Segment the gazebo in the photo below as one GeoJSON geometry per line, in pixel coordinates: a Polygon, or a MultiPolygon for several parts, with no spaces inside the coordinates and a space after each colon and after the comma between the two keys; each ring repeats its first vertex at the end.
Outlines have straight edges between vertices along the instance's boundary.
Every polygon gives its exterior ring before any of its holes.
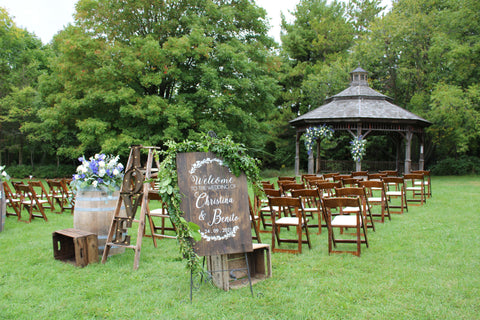
{"type": "MultiPolygon", "coordinates": [[[[425,128],[431,125],[430,122],[394,104],[392,99],[370,88],[368,84],[368,72],[359,67],[350,72],[351,78],[350,87],[339,93],[326,99],[325,104],[289,122],[296,128],[296,144],[295,173],[299,175],[300,163],[300,138],[307,128],[317,126],[326,125],[337,131],[348,131],[354,138],[365,137],[372,132],[381,133],[398,133],[405,141],[405,156],[404,173],[411,173],[411,154],[412,140],[414,136],[418,137],[420,149],[418,167],[423,171],[424,163],[424,152],[425,128]]],[[[313,152],[309,154],[308,165],[308,173],[314,173],[314,161],[313,152]]],[[[321,162],[319,158],[320,144],[317,140],[317,173],[321,162]]],[[[361,162],[356,162],[356,171],[361,171],[361,162]]],[[[401,144],[396,144],[398,149],[401,144]]]]}

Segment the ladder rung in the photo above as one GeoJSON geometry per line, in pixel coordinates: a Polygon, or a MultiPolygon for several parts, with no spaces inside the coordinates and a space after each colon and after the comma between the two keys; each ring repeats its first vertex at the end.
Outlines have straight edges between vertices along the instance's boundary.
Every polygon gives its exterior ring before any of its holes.
{"type": "Polygon", "coordinates": [[[114,246],[127,248],[136,249],[136,246],[132,245],[128,245],[120,243],[117,243],[109,242],[105,244],[107,245],[105,246],[114,246]]]}

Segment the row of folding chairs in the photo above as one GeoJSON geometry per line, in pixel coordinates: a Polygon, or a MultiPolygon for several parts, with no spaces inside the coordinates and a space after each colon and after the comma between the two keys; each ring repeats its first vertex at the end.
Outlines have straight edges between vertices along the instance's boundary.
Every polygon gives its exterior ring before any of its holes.
{"type": "Polygon", "coordinates": [[[70,210],[73,214],[74,203],[75,203],[73,195],[69,187],[69,179],[47,179],[45,184],[40,181],[29,180],[29,182],[15,181],[10,184],[4,180],[3,185],[6,199],[7,209],[6,216],[16,216],[17,220],[29,223],[35,218],[40,218],[48,221],[45,210],[49,209],[53,212],[62,213],[66,210],[70,210]],[[22,212],[26,211],[28,218],[22,220],[22,212]]]}
{"type": "Polygon", "coordinates": [[[340,179],[334,177],[342,175],[320,176],[303,176],[300,183],[293,177],[279,177],[277,181],[278,190],[271,182],[262,182],[266,198],[262,200],[257,196],[254,203],[258,224],[253,224],[257,235],[261,224],[263,228],[262,232],[272,232],[272,252],[290,252],[301,253],[302,243],[311,246],[308,229],[317,227],[320,234],[323,226],[329,231],[329,252],[338,252],[334,248],[338,242],[354,242],[358,245],[356,251],[347,251],[360,256],[360,242],[368,245],[366,228],[370,228],[375,232],[375,222],[384,222],[387,217],[391,221],[391,213],[403,213],[408,210],[408,202],[424,203],[427,195],[431,195],[431,183],[428,175],[418,172],[398,177],[395,171],[370,175],[366,172],[361,172],[362,178],[354,178],[350,175],[345,175],[340,179]],[[357,240],[337,240],[333,234],[333,228],[352,228],[352,222],[357,218],[361,220],[359,224],[355,224],[357,240]],[[280,236],[281,227],[297,227],[297,239],[287,239],[280,236]],[[281,242],[294,242],[298,244],[297,250],[276,248],[277,243],[280,247],[281,242]],[[351,200],[339,200],[344,197],[357,199],[359,205],[352,205],[351,200]],[[337,209],[332,211],[333,207],[329,207],[332,202],[337,205],[337,209]],[[294,206],[298,201],[291,198],[301,199],[301,205],[294,206]],[[381,211],[371,210],[375,206],[379,206],[381,211]],[[317,223],[311,223],[308,219],[314,220],[316,214],[317,223]],[[411,197],[407,199],[407,192],[411,192],[411,197]],[[326,200],[333,198],[337,199],[334,201],[326,200]],[[341,206],[348,203],[345,208],[341,206]]]}
{"type": "MultiPolygon", "coordinates": [[[[367,218],[373,225],[373,219],[369,211],[369,206],[365,197],[356,196],[359,192],[364,193],[364,188],[339,188],[335,190],[339,196],[329,197],[321,197],[319,189],[303,189],[293,190],[291,196],[284,196],[278,192],[274,195],[274,191],[269,191],[268,202],[272,241],[272,252],[301,253],[304,243],[311,249],[311,244],[309,228],[318,228],[320,234],[322,227],[327,227],[328,233],[329,253],[344,252],[349,252],[359,256],[361,251],[361,243],[368,246],[367,231],[367,218]],[[334,236],[333,228],[340,228],[343,235],[343,229],[347,228],[356,230],[354,239],[334,236]],[[336,250],[338,243],[354,243],[358,246],[355,251],[336,250]],[[281,229],[295,228],[295,238],[282,235],[281,229]],[[288,249],[280,248],[281,243],[297,243],[297,249],[288,249]],[[316,218],[317,223],[313,224],[309,220],[316,218]]],[[[264,220],[266,211],[263,207],[260,214],[264,220]]]]}

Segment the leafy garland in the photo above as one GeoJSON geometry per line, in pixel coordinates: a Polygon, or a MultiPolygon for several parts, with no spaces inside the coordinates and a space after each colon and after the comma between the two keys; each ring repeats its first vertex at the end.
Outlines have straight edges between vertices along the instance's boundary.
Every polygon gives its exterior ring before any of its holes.
{"type": "Polygon", "coordinates": [[[366,146],[367,140],[363,138],[362,134],[350,142],[351,146],[351,151],[352,157],[354,161],[359,162],[362,160],[366,153],[366,146]]]}
{"type": "Polygon", "coordinates": [[[204,272],[199,256],[193,251],[194,241],[200,241],[201,237],[199,230],[199,226],[192,222],[187,222],[183,217],[184,212],[181,209],[182,195],[178,187],[178,180],[176,162],[176,157],[177,153],[191,152],[212,152],[223,159],[226,166],[238,177],[243,171],[254,187],[254,192],[259,193],[258,181],[260,181],[259,160],[251,157],[247,154],[244,145],[236,143],[229,137],[220,139],[206,134],[197,142],[187,140],[182,142],[167,141],[166,145],[168,149],[159,153],[164,158],[160,165],[158,175],[158,181],[160,188],[159,193],[168,210],[171,219],[176,228],[177,236],[180,252],[187,261],[187,267],[195,274],[204,272]]]}
{"type": "Polygon", "coordinates": [[[303,136],[303,137],[305,141],[305,146],[309,155],[311,154],[313,146],[315,145],[317,139],[324,138],[328,140],[330,140],[333,136],[334,131],[331,127],[327,127],[325,123],[324,125],[316,127],[310,127],[306,129],[306,133],[303,136]]]}

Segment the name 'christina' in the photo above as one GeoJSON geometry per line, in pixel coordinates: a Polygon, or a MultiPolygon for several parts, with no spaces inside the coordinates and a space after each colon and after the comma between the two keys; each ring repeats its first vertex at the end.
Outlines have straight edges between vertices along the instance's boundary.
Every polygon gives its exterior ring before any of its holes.
{"type": "Polygon", "coordinates": [[[202,208],[205,206],[213,206],[226,204],[230,204],[234,203],[232,198],[224,197],[221,196],[217,198],[210,198],[207,193],[203,192],[198,195],[196,201],[196,207],[198,208],[202,208]]]}
{"type": "Polygon", "coordinates": [[[225,184],[229,184],[233,183],[233,177],[227,178],[216,177],[212,175],[200,177],[196,175],[192,175],[191,177],[193,181],[194,184],[199,185],[212,185],[225,184]]]}

